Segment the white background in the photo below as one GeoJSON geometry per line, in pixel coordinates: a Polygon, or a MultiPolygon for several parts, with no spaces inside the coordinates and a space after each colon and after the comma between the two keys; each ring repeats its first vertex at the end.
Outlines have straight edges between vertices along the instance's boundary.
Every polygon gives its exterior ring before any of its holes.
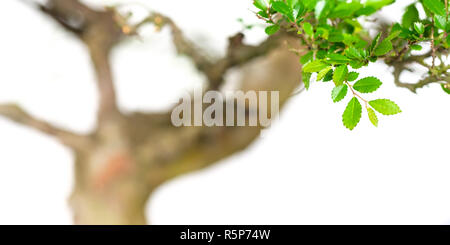
{"type": "MultiPolygon", "coordinates": [[[[450,119],[449,112],[450,98],[437,85],[420,90],[417,95],[395,87],[388,68],[376,63],[364,71],[364,75],[376,75],[385,83],[377,94],[395,100],[402,108],[403,114],[392,117],[381,117],[380,128],[373,128],[365,117],[355,131],[351,132],[342,127],[341,116],[346,104],[333,104],[330,98],[331,84],[313,84],[311,90],[293,98],[284,110],[279,121],[244,153],[232,157],[208,169],[179,178],[161,186],[149,201],[148,214],[154,224],[447,224],[450,220],[450,163],[449,159],[450,119]]],[[[0,102],[17,102],[35,115],[67,128],[80,132],[88,132],[94,127],[97,96],[92,71],[85,48],[76,40],[38,12],[16,0],[3,0],[0,4],[0,102]]],[[[0,224],[71,224],[71,215],[66,200],[70,194],[73,182],[73,159],[70,151],[49,137],[0,118],[0,224]]],[[[123,110],[162,110],[175,101],[180,93],[203,80],[186,58],[175,56],[168,32],[154,33],[151,27],[143,31],[143,41],[135,40],[126,43],[116,50],[113,60],[120,105],[123,110]]],[[[251,1],[235,0],[222,1],[214,0],[134,0],[173,17],[192,39],[204,44],[204,48],[218,54],[224,53],[227,37],[240,30],[241,26],[235,19],[242,17],[249,23],[259,23],[250,10],[251,1]]],[[[395,5],[384,9],[384,14],[393,20],[400,20],[402,8],[410,1],[399,1],[395,5]]],[[[263,29],[257,28],[247,34],[250,42],[256,43],[264,37],[263,29]]],[[[410,82],[417,80],[418,76],[411,75],[405,78],[410,82]]],[[[137,13],[144,14],[143,8],[134,6],[137,13]]],[[[91,1],[97,3],[110,3],[119,1],[91,1]]]]}

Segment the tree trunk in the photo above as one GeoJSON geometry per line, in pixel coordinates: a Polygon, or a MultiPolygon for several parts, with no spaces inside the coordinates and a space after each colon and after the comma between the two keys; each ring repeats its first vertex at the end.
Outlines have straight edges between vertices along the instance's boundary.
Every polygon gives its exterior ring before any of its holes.
{"type": "MultiPolygon", "coordinates": [[[[70,204],[73,210],[74,220],[74,224],[93,225],[101,224],[104,225],[138,225],[147,224],[145,213],[145,206],[150,193],[153,189],[140,171],[143,164],[133,152],[127,143],[126,138],[120,138],[108,137],[98,141],[86,151],[76,153],[75,176],[75,185],[74,190],[70,199],[70,204]]],[[[117,132],[108,132],[109,134],[118,136],[117,132]]]]}
{"type": "MultiPolygon", "coordinates": [[[[263,127],[174,127],[171,121],[171,110],[158,113],[123,113],[118,108],[115,93],[112,70],[109,63],[110,53],[117,44],[130,36],[129,30],[140,26],[130,26],[125,18],[112,8],[108,9],[92,9],[78,0],[49,0],[47,4],[39,5],[39,9],[52,18],[73,34],[87,46],[96,72],[98,89],[100,97],[98,112],[98,127],[92,134],[82,135],[59,128],[46,121],[35,118],[16,105],[0,105],[0,114],[16,122],[36,129],[54,137],[75,152],[75,186],[70,202],[74,215],[74,224],[112,224],[147,224],[145,216],[145,205],[151,193],[161,184],[178,176],[204,168],[247,148],[258,136],[263,127]],[[75,15],[81,22],[73,21],[75,15]]],[[[158,27],[169,26],[172,31],[173,43],[178,53],[189,57],[199,72],[205,75],[208,90],[219,90],[226,85],[227,75],[236,71],[241,75],[233,89],[245,91],[279,91],[280,107],[290,98],[301,82],[301,67],[296,56],[287,48],[295,49],[299,56],[306,51],[294,37],[284,32],[273,35],[258,45],[246,45],[243,41],[244,35],[239,33],[229,39],[229,45],[226,56],[211,58],[200,48],[184,37],[180,28],[169,18],[154,12],[143,23],[152,23],[158,27]]]]}

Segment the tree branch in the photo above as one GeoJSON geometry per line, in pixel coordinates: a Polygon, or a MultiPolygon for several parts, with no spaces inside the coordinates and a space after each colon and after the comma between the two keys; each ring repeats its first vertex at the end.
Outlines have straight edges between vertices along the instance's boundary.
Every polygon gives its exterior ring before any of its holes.
{"type": "Polygon", "coordinates": [[[190,58],[195,65],[198,70],[202,72],[206,71],[211,67],[212,63],[210,58],[198,47],[186,38],[185,37],[182,31],[175,23],[172,19],[166,16],[159,13],[153,13],[132,28],[134,31],[143,25],[148,23],[152,23],[159,28],[161,28],[165,26],[169,26],[172,31],[172,41],[179,55],[185,55],[190,58]]]}
{"type": "Polygon", "coordinates": [[[181,30],[172,19],[159,13],[153,13],[142,21],[133,27],[131,27],[131,32],[134,33],[136,29],[147,23],[153,23],[159,28],[166,26],[170,27],[172,31],[173,43],[177,50],[178,54],[185,55],[190,58],[198,70],[206,75],[208,79],[210,88],[208,90],[216,90],[223,84],[224,80],[223,78],[226,72],[230,69],[247,63],[253,59],[264,55],[279,45],[278,41],[289,34],[285,33],[279,34],[270,37],[260,44],[255,46],[246,45],[243,43],[244,35],[239,33],[229,38],[229,44],[226,56],[216,61],[214,61],[209,57],[197,46],[186,38],[181,30]]]}
{"type": "Polygon", "coordinates": [[[123,31],[117,23],[118,16],[116,12],[109,10],[94,10],[81,3],[77,0],[49,0],[47,4],[38,6],[42,12],[54,19],[58,23],[67,30],[74,34],[83,41],[88,48],[90,52],[91,59],[95,68],[98,88],[100,96],[100,100],[98,112],[99,125],[106,121],[120,114],[117,107],[116,96],[112,74],[109,62],[109,56],[110,52],[115,45],[120,42],[124,35],[123,31]]]}
{"type": "Polygon", "coordinates": [[[431,75],[424,78],[415,83],[405,83],[401,81],[400,77],[402,73],[403,72],[408,69],[398,66],[394,66],[394,73],[393,71],[395,85],[402,88],[406,88],[410,90],[411,92],[416,93],[417,93],[417,89],[423,88],[424,87],[430,84],[444,81],[448,83],[450,82],[450,78],[449,74],[438,76],[431,75]]]}
{"type": "Polygon", "coordinates": [[[246,64],[256,58],[266,55],[271,51],[276,48],[280,46],[280,41],[288,37],[288,34],[280,32],[279,34],[273,35],[268,38],[260,44],[255,46],[247,45],[243,44],[244,36],[242,33],[239,33],[229,39],[229,44],[228,51],[226,56],[215,63],[207,73],[208,78],[210,83],[210,89],[216,90],[223,84],[225,75],[228,70],[246,64]]]}
{"type": "Polygon", "coordinates": [[[36,119],[18,106],[13,104],[5,104],[0,106],[0,115],[10,120],[23,125],[30,127],[48,135],[54,136],[57,139],[63,144],[69,147],[80,150],[87,148],[90,144],[90,140],[88,136],[79,135],[59,128],[45,121],[36,119]]]}

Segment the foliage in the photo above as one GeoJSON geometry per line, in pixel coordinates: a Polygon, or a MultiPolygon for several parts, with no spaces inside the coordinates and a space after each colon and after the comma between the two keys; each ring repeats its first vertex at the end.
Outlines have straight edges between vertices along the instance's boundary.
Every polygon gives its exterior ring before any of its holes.
{"type": "Polygon", "coordinates": [[[307,90],[312,84],[312,74],[317,73],[316,81],[333,81],[334,85],[331,95],[333,102],[342,101],[348,94],[352,95],[343,115],[343,124],[352,131],[360,121],[363,101],[369,119],[374,126],[378,126],[378,118],[376,112],[385,115],[394,115],[401,112],[400,108],[392,101],[385,99],[380,99],[369,101],[363,98],[361,94],[372,93],[378,90],[383,83],[377,78],[371,76],[358,79],[359,74],[357,70],[379,60],[383,61],[396,69],[395,77],[397,85],[409,88],[413,91],[430,83],[435,82],[440,83],[444,91],[449,93],[450,76],[447,72],[450,67],[444,64],[443,57],[448,55],[447,50],[450,44],[450,38],[447,34],[450,29],[447,0],[426,0],[412,1],[403,13],[401,23],[393,23],[389,25],[372,38],[369,34],[370,30],[363,27],[363,21],[387,5],[393,4],[396,0],[353,0],[349,1],[343,0],[254,0],[254,6],[258,9],[257,16],[268,24],[266,33],[272,35],[280,31],[285,31],[297,37],[302,44],[306,46],[309,51],[301,56],[300,61],[303,65],[302,74],[307,90]],[[428,69],[427,78],[415,84],[404,84],[399,81],[400,75],[406,64],[416,62],[428,69]],[[424,55],[419,56],[413,55],[412,51],[419,51],[426,46],[430,46],[430,51],[424,55]],[[425,18],[420,17],[419,10],[424,10],[425,18]],[[431,58],[431,64],[426,63],[427,58],[431,58]],[[437,66],[437,58],[440,62],[437,66]]]}

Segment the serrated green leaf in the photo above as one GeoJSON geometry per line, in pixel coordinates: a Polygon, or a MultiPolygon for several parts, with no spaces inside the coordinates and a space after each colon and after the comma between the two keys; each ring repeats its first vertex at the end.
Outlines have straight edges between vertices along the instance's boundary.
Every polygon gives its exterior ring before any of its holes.
{"type": "Polygon", "coordinates": [[[375,48],[374,53],[377,56],[381,56],[386,54],[393,49],[393,48],[392,44],[390,40],[385,39],[375,48]]]}
{"type": "Polygon", "coordinates": [[[402,18],[402,26],[405,28],[409,29],[413,24],[415,22],[419,21],[419,13],[415,5],[416,4],[412,4],[407,7],[405,12],[402,18]]]}
{"type": "Polygon", "coordinates": [[[265,11],[267,10],[269,5],[268,4],[266,0],[254,0],[253,4],[259,9],[265,11]]]}
{"type": "Polygon", "coordinates": [[[310,11],[314,9],[317,2],[317,0],[302,0],[302,2],[307,10],[311,10],[310,11]]]}
{"type": "Polygon", "coordinates": [[[361,59],[362,57],[360,52],[354,47],[348,47],[350,48],[346,49],[346,56],[352,59],[361,59]]]}
{"type": "Polygon", "coordinates": [[[289,6],[292,8],[297,4],[299,4],[297,3],[301,1],[299,0],[286,0],[286,2],[288,5],[289,6]]]}
{"type": "Polygon", "coordinates": [[[343,114],[342,118],[344,126],[349,129],[352,130],[356,127],[359,122],[361,118],[362,111],[362,107],[359,101],[356,97],[353,97],[348,104],[343,114]]]}
{"type": "Polygon", "coordinates": [[[327,82],[331,81],[333,76],[334,72],[333,70],[330,70],[325,76],[323,79],[323,82],[327,82]]]}
{"type": "Polygon", "coordinates": [[[433,13],[439,15],[445,15],[445,5],[440,1],[442,0],[423,0],[422,2],[425,7],[426,8],[433,13]]]}
{"type": "Polygon", "coordinates": [[[272,8],[276,11],[282,14],[287,16],[290,15],[290,7],[283,1],[273,1],[272,4],[272,8]]]}
{"type": "Polygon", "coordinates": [[[320,19],[321,17],[322,12],[324,9],[326,4],[326,0],[320,0],[318,1],[317,2],[315,8],[315,15],[317,19],[320,19]]]}
{"type": "Polygon", "coordinates": [[[371,15],[377,11],[378,10],[373,7],[369,6],[366,6],[362,8],[354,13],[356,17],[357,16],[367,16],[371,15]]]}
{"type": "Polygon", "coordinates": [[[310,51],[304,55],[300,58],[300,62],[301,64],[305,64],[313,59],[313,53],[314,55],[313,51],[310,51]]]}
{"type": "Polygon", "coordinates": [[[450,94],[450,85],[447,85],[441,84],[441,86],[444,92],[447,92],[445,93],[450,94]]]}
{"type": "Polygon", "coordinates": [[[376,100],[369,101],[369,105],[375,109],[375,110],[384,115],[394,115],[402,112],[398,105],[394,102],[390,100],[386,99],[378,99],[376,100]]]}
{"type": "Polygon", "coordinates": [[[267,12],[262,10],[257,13],[257,14],[262,17],[265,18],[269,18],[269,16],[267,12]]]}
{"type": "Polygon", "coordinates": [[[424,25],[422,24],[424,23],[418,22],[414,22],[414,31],[415,29],[417,33],[422,34],[424,33],[425,29],[424,25]]]}
{"type": "Polygon", "coordinates": [[[328,17],[331,18],[339,18],[343,19],[347,17],[349,17],[355,12],[362,8],[363,6],[362,4],[356,1],[353,1],[349,3],[345,2],[343,2],[337,5],[336,8],[333,9],[331,13],[328,17]]]}
{"type": "Polygon", "coordinates": [[[413,45],[411,45],[411,49],[414,50],[418,51],[422,50],[422,46],[417,44],[413,45]]]}
{"type": "Polygon", "coordinates": [[[349,62],[350,60],[350,59],[343,55],[339,54],[332,53],[327,55],[327,62],[331,63],[332,64],[345,64],[349,62]]]}
{"type": "Polygon", "coordinates": [[[373,39],[371,44],[369,48],[369,53],[372,53],[378,45],[381,37],[381,33],[378,33],[376,37],[373,39]]]}
{"type": "Polygon", "coordinates": [[[312,26],[309,22],[305,22],[304,24],[303,22],[303,29],[308,36],[312,36],[314,35],[314,31],[312,26]]]}
{"type": "Polygon", "coordinates": [[[324,50],[319,50],[316,52],[316,56],[317,58],[322,60],[326,58],[326,54],[328,53],[324,50]]]}
{"type": "Polygon", "coordinates": [[[434,16],[435,26],[439,28],[439,29],[446,30],[447,22],[446,17],[444,16],[436,15],[434,16]]]}
{"type": "Polygon", "coordinates": [[[320,60],[315,60],[308,63],[304,66],[303,67],[303,71],[306,72],[310,72],[310,73],[314,72],[318,72],[327,67],[328,67],[328,64],[320,60]]]}
{"type": "Polygon", "coordinates": [[[335,69],[333,77],[333,81],[335,84],[337,86],[342,84],[347,76],[348,72],[348,70],[347,65],[340,65],[335,69]]]}
{"type": "Polygon", "coordinates": [[[365,63],[362,61],[360,61],[354,60],[350,62],[349,65],[354,69],[358,69],[362,67],[365,63]]]}
{"type": "Polygon", "coordinates": [[[308,90],[310,86],[310,81],[312,74],[313,73],[303,72],[302,73],[302,82],[303,82],[306,89],[308,90]]]}
{"type": "MultiPolygon", "coordinates": [[[[303,3],[299,0],[297,0],[297,3],[291,3],[295,5],[292,6],[292,14],[295,19],[297,19],[305,13],[305,7],[303,3]]],[[[293,2],[295,2],[294,0],[293,2]]]]}
{"type": "Polygon", "coordinates": [[[280,26],[278,24],[274,24],[276,25],[268,26],[265,30],[266,34],[271,35],[273,35],[274,34],[280,30],[280,26]]]}
{"type": "Polygon", "coordinates": [[[365,5],[366,6],[371,7],[377,10],[381,9],[383,7],[391,4],[395,2],[395,0],[366,0],[365,5]]]}
{"type": "Polygon", "coordinates": [[[382,84],[382,82],[378,79],[375,77],[367,77],[357,81],[353,86],[354,90],[355,90],[362,93],[371,93],[377,90],[382,84]]]}
{"type": "Polygon", "coordinates": [[[353,82],[351,81],[354,81],[358,78],[359,74],[360,73],[354,72],[350,72],[349,74],[348,72],[347,81],[353,82]]]}
{"type": "Polygon", "coordinates": [[[332,68],[332,66],[329,66],[329,67],[322,69],[317,75],[317,81],[319,81],[323,79],[326,75],[332,68]]]}
{"type": "Polygon", "coordinates": [[[372,108],[367,108],[368,116],[371,123],[376,127],[378,127],[378,118],[375,112],[372,108]]]}
{"type": "Polygon", "coordinates": [[[329,34],[328,41],[333,42],[342,42],[344,40],[344,36],[341,31],[337,30],[332,30],[329,34]]]}
{"type": "Polygon", "coordinates": [[[403,31],[401,30],[397,30],[393,29],[392,31],[391,29],[391,32],[387,38],[386,36],[386,40],[390,40],[391,41],[399,36],[403,31]]]}
{"type": "Polygon", "coordinates": [[[346,97],[348,90],[348,86],[345,84],[341,84],[343,85],[336,86],[332,91],[332,99],[335,103],[340,101],[346,97]]]}
{"type": "Polygon", "coordinates": [[[321,27],[318,27],[316,31],[316,34],[321,37],[327,40],[329,36],[329,30],[325,28],[321,27]]]}

